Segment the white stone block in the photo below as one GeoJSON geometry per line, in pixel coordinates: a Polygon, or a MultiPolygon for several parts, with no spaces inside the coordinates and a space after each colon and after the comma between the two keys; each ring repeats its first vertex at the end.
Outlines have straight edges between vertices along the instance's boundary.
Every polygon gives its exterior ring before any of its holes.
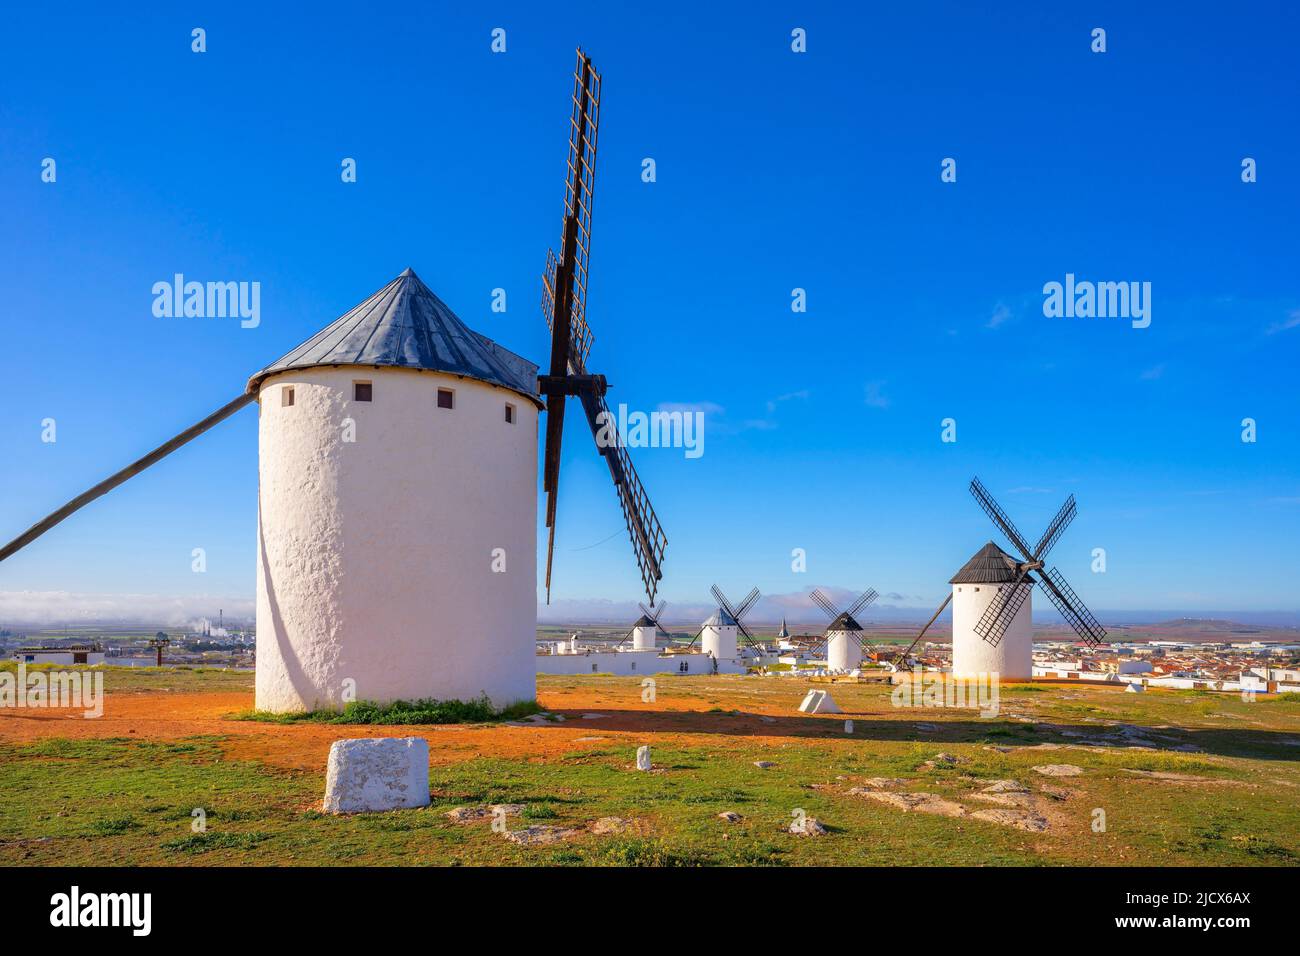
{"type": "Polygon", "coordinates": [[[647,771],[651,770],[650,749],[648,745],[638,747],[636,755],[636,769],[643,771],[647,771]]]}
{"type": "Polygon", "coordinates": [[[812,714],[825,713],[838,713],[842,712],[828,692],[821,690],[809,690],[799,707],[800,712],[812,714]]]}
{"type": "Polygon", "coordinates": [[[324,811],[334,813],[373,812],[430,805],[428,743],[422,737],[337,740],[332,744],[328,761],[324,811]]]}

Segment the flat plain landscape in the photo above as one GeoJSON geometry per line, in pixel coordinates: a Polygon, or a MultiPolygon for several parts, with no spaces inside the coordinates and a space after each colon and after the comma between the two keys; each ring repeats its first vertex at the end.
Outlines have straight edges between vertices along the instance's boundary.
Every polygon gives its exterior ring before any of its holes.
{"type": "Polygon", "coordinates": [[[252,673],[209,669],[107,668],[104,716],[86,720],[76,710],[0,709],[0,864],[7,865],[1114,865],[1295,865],[1300,863],[1300,704],[1291,694],[1248,702],[1234,694],[1042,684],[1003,687],[998,716],[986,719],[973,710],[895,707],[886,683],[822,684],[788,678],[662,676],[654,701],[644,701],[640,678],[539,676],[537,697],[545,713],[524,721],[449,725],[389,726],[267,722],[245,719],[253,704],[252,673]],[[410,735],[430,741],[432,806],[423,809],[337,818],[319,813],[329,744],[338,738],[410,735]],[[803,716],[796,708],[810,686],[831,690],[843,715],[803,716]],[[813,837],[789,832],[791,822],[814,817],[825,831],[813,837]],[[635,751],[650,745],[653,771],[635,770],[635,751]]]}

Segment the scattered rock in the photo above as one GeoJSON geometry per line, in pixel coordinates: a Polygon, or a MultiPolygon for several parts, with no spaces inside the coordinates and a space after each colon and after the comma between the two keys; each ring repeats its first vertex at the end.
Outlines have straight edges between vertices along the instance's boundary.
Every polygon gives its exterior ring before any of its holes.
{"type": "Polygon", "coordinates": [[[643,771],[649,771],[652,769],[650,753],[650,749],[648,745],[644,745],[639,747],[636,753],[636,769],[643,771]]]}
{"type": "Polygon", "coordinates": [[[622,833],[634,827],[634,821],[615,816],[601,817],[591,825],[591,832],[602,835],[622,833]]]}
{"type": "Polygon", "coordinates": [[[1181,782],[1222,782],[1209,777],[1161,771],[1152,771],[1124,768],[1124,772],[1150,779],[1181,782]]]}
{"type": "Polygon", "coordinates": [[[515,816],[521,814],[525,808],[525,804],[499,804],[488,806],[459,807],[444,813],[452,822],[461,823],[466,823],[495,816],[499,812],[507,816],[515,816]]]}
{"type": "Polygon", "coordinates": [[[1066,788],[1048,784],[1042,784],[1039,789],[1042,794],[1054,800],[1066,800],[1074,796],[1074,791],[1066,788]]]}
{"type": "Polygon", "coordinates": [[[850,735],[854,733],[854,722],[850,719],[845,721],[844,728],[844,733],[850,735]]]}
{"type": "Polygon", "coordinates": [[[952,765],[959,762],[959,758],[954,755],[945,752],[941,752],[935,756],[934,761],[941,762],[952,765]]]}
{"type": "Polygon", "coordinates": [[[759,718],[761,722],[768,723],[775,723],[777,719],[770,716],[762,715],[759,718]]]}
{"type": "Polygon", "coordinates": [[[724,811],[716,815],[718,818],[729,823],[738,823],[743,819],[741,814],[734,811],[724,811]]]}
{"type": "Polygon", "coordinates": [[[1028,792],[1028,787],[1014,780],[1005,779],[993,781],[989,786],[983,788],[983,793],[1021,793],[1028,792]]]}
{"type": "Polygon", "coordinates": [[[1045,832],[1048,828],[1048,821],[1043,817],[1027,809],[1016,809],[994,808],[975,811],[969,815],[973,818],[1015,827],[1030,832],[1045,832]]]}
{"type": "Polygon", "coordinates": [[[826,835],[827,831],[826,827],[813,817],[806,816],[795,819],[789,826],[789,833],[801,836],[814,836],[818,837],[826,835]]]}
{"type": "Polygon", "coordinates": [[[505,832],[504,836],[507,841],[520,845],[528,846],[552,844],[578,835],[578,830],[556,826],[536,825],[519,830],[505,832]]]}
{"type": "Polygon", "coordinates": [[[864,784],[871,788],[880,789],[889,789],[905,785],[907,782],[904,778],[884,777],[873,777],[865,779],[864,784]]]}
{"type": "Polygon", "coordinates": [[[607,717],[607,715],[596,713],[586,713],[582,715],[582,719],[588,720],[599,719],[603,719],[607,717]]]}
{"type": "Polygon", "coordinates": [[[916,723],[915,726],[917,730],[930,732],[939,730],[940,729],[937,725],[930,723],[916,723]]]}
{"type": "Polygon", "coordinates": [[[848,792],[882,802],[904,811],[913,811],[936,814],[951,817],[964,816],[967,811],[962,805],[930,793],[916,792],[892,792],[857,788],[848,792]]]}
{"type": "Polygon", "coordinates": [[[1083,773],[1083,769],[1075,765],[1065,764],[1049,764],[1045,765],[1036,765],[1032,769],[1036,772],[1046,776],[1058,777],[1075,776],[1079,775],[1083,773]]]}
{"type": "Polygon", "coordinates": [[[1012,753],[1015,748],[1004,746],[985,745],[981,749],[988,751],[1003,753],[1012,753]]]}
{"type": "Polygon", "coordinates": [[[971,795],[975,799],[1004,806],[1031,809],[1036,806],[1037,798],[1031,794],[1026,792],[992,793],[981,792],[971,795]]]}
{"type": "Polygon", "coordinates": [[[754,766],[761,769],[767,769],[775,766],[775,762],[759,760],[752,762],[754,766]]]}

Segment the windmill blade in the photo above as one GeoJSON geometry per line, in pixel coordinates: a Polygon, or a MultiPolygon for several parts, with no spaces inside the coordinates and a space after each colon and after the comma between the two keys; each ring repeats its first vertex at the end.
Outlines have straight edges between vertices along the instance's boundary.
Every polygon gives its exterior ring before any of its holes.
{"type": "Polygon", "coordinates": [[[654,622],[657,630],[662,631],[666,636],[670,636],[660,622],[665,611],[669,603],[665,600],[659,605],[657,611],[651,616],[654,622]]]}
{"type": "Polygon", "coordinates": [[[1032,556],[1035,561],[1041,561],[1054,545],[1077,514],[1077,508],[1074,497],[1070,495],[1050,524],[1037,544],[1032,556]]]}
{"type": "Polygon", "coordinates": [[[615,646],[622,646],[626,642],[629,637],[631,637],[635,628],[631,628],[615,646]]]}
{"type": "Polygon", "coordinates": [[[1023,558],[1028,561],[1033,559],[1023,537],[1005,512],[992,497],[976,476],[971,482],[970,491],[985,512],[1003,532],[1014,547],[1021,551],[1023,558]]]}
{"type": "Polygon", "coordinates": [[[832,621],[837,617],[839,613],[834,604],[817,588],[813,588],[810,594],[810,599],[824,611],[832,621]]]}
{"type": "Polygon", "coordinates": [[[689,651],[692,648],[703,633],[704,628],[703,625],[686,646],[685,650],[689,651]]]}
{"type": "Polygon", "coordinates": [[[1038,580],[1057,609],[1083,640],[1090,646],[1095,646],[1106,640],[1106,631],[1086,607],[1057,569],[1053,567],[1045,573],[1040,573],[1038,580]]]}
{"type": "Polygon", "coordinates": [[[860,596],[845,612],[849,617],[856,617],[858,613],[866,608],[874,602],[879,596],[875,589],[870,588],[860,596]]]}
{"type": "Polygon", "coordinates": [[[1022,569],[1016,580],[1009,585],[1001,586],[985,610],[976,624],[974,630],[984,641],[992,646],[997,646],[1032,590],[1032,584],[1025,585],[1029,570],[1022,569]]]}
{"type": "Polygon", "coordinates": [[[927,622],[909,647],[900,656],[904,661],[913,651],[938,617],[952,600],[952,592],[950,589],[945,598],[937,610],[927,622]]]}
{"type": "Polygon", "coordinates": [[[750,632],[739,618],[736,618],[738,630],[744,637],[752,648],[761,649],[761,644],[755,636],[750,632]]]}
{"type": "Polygon", "coordinates": [[[735,619],[735,614],[734,609],[725,595],[717,585],[713,584],[710,589],[711,593],[718,605],[735,619]]]}
{"type": "MultiPolygon", "coordinates": [[[[550,377],[553,382],[567,377],[570,373],[583,374],[592,338],[585,317],[596,140],[599,112],[600,80],[587,57],[579,48],[574,76],[561,251],[558,257],[549,250],[543,280],[542,304],[552,336],[550,377]]],[[[548,533],[546,580],[547,604],[550,600],[562,436],[566,399],[564,391],[547,389],[547,424],[542,487],[547,495],[546,522],[548,533]]],[[[626,516],[628,504],[623,502],[626,516]]]]}
{"type": "Polygon", "coordinates": [[[736,609],[735,616],[738,621],[747,614],[760,597],[760,590],[756,587],[754,587],[736,609]]]}
{"type": "Polygon", "coordinates": [[[543,309],[553,335],[555,318],[562,313],[566,318],[564,334],[571,346],[564,354],[576,374],[583,374],[593,338],[586,320],[586,304],[601,89],[601,79],[587,55],[579,48],[574,72],[566,178],[563,242],[559,259],[549,252],[543,280],[543,309]]]}
{"type": "Polygon", "coordinates": [[[70,501],[38,522],[0,549],[0,562],[6,559],[86,505],[110,491],[235,413],[246,405],[257,400],[256,393],[246,392],[134,462],[70,501]]]}
{"type": "Polygon", "coordinates": [[[547,416],[543,474],[543,487],[547,496],[545,524],[548,530],[548,537],[545,582],[547,605],[550,600],[560,463],[565,404],[565,396],[560,393],[547,396],[547,416]]]}
{"type": "Polygon", "coordinates": [[[638,606],[645,616],[651,620],[658,631],[662,631],[666,636],[668,633],[659,622],[668,605],[668,601],[663,601],[656,610],[652,607],[648,608],[642,603],[638,602],[638,606]]]}

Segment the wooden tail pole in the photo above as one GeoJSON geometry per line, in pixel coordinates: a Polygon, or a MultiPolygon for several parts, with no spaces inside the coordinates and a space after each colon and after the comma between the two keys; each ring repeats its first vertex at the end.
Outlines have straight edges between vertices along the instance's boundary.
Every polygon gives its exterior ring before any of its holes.
{"type": "Polygon", "coordinates": [[[210,415],[136,461],[93,487],[43,519],[0,549],[0,562],[6,559],[92,501],[100,497],[233,414],[257,398],[254,393],[244,393],[210,415]]]}
{"type": "Polygon", "coordinates": [[[934,614],[925,625],[917,637],[903,654],[897,659],[905,662],[906,659],[912,652],[938,617],[952,600],[951,589],[944,600],[934,614]]]}

